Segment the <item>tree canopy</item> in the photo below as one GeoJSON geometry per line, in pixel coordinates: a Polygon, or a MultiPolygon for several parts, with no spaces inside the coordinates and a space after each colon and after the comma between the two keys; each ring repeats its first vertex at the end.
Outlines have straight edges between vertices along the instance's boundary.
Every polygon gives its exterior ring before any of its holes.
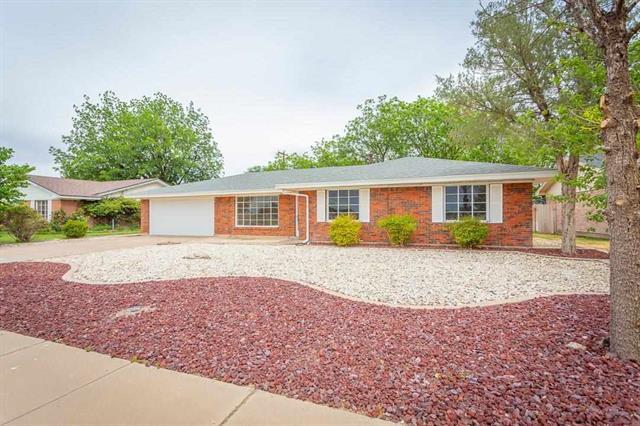
{"type": "Polygon", "coordinates": [[[63,149],[51,147],[50,151],[58,169],[63,177],[104,181],[140,178],[159,178],[171,185],[214,178],[221,174],[223,165],[222,156],[212,135],[208,118],[191,103],[185,106],[161,93],[127,102],[120,100],[113,92],[107,91],[95,103],[86,95],[82,104],[74,107],[73,127],[70,132],[62,137],[63,149]]]}
{"type": "Polygon", "coordinates": [[[23,165],[7,164],[13,155],[13,150],[5,147],[0,147],[0,213],[9,206],[18,203],[25,195],[19,190],[28,186],[28,175],[34,168],[28,165],[23,165]]]}
{"type": "MultiPolygon", "coordinates": [[[[342,134],[323,139],[312,146],[310,151],[302,153],[288,153],[280,150],[268,165],[252,167],[250,171],[368,164],[408,156],[418,156],[451,159],[506,161],[515,159],[515,149],[511,154],[495,139],[487,138],[483,140],[484,149],[478,149],[478,145],[465,143],[463,135],[458,130],[469,122],[465,120],[460,120],[460,112],[455,106],[437,99],[420,97],[413,101],[404,101],[394,97],[381,96],[374,99],[368,99],[357,107],[358,115],[347,123],[342,134]]],[[[486,122],[483,126],[478,122],[480,128],[486,128],[486,122]]]]}

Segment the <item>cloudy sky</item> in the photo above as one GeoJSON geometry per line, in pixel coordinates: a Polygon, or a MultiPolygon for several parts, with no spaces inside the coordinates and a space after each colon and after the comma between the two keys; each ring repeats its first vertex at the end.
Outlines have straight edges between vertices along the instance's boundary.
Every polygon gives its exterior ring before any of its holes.
{"type": "Polygon", "coordinates": [[[226,175],[243,172],[251,165],[267,163],[278,149],[305,151],[317,140],[340,132],[363,100],[384,94],[408,100],[432,94],[437,76],[456,72],[467,48],[472,42],[469,26],[477,6],[477,0],[273,2],[145,2],[96,1],[38,2],[0,0],[0,145],[16,149],[15,161],[32,163],[39,174],[56,175],[47,147],[61,145],[61,136],[71,128],[72,106],[81,102],[84,93],[93,98],[109,89],[125,100],[160,91],[182,102],[192,101],[210,118],[212,131],[224,155],[226,175]]]}

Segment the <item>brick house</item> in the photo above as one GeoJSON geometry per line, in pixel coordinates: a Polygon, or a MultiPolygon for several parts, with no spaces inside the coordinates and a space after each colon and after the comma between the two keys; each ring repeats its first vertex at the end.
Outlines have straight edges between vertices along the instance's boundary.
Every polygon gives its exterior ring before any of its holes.
{"type": "Polygon", "coordinates": [[[51,220],[52,213],[57,210],[62,209],[69,215],[79,209],[83,202],[99,200],[103,198],[125,196],[130,197],[142,191],[166,187],[167,184],[158,179],[139,179],[112,181],[97,181],[70,179],[56,177],[28,175],[28,187],[20,190],[24,195],[24,199],[32,208],[40,213],[47,221],[51,220]]]}
{"type": "Polygon", "coordinates": [[[375,225],[379,219],[390,214],[412,214],[418,221],[418,228],[414,235],[414,244],[426,245],[452,243],[446,224],[465,215],[473,215],[488,223],[490,231],[487,245],[506,246],[530,246],[532,242],[532,195],[534,183],[542,183],[552,179],[557,173],[551,169],[500,164],[409,157],[370,165],[258,172],[254,172],[146,191],[135,195],[142,200],[141,217],[142,231],[153,235],[226,236],[256,235],[289,237],[312,242],[327,242],[330,223],[337,214],[353,214],[363,223],[361,238],[364,243],[383,243],[387,241],[385,232],[375,225]]]}

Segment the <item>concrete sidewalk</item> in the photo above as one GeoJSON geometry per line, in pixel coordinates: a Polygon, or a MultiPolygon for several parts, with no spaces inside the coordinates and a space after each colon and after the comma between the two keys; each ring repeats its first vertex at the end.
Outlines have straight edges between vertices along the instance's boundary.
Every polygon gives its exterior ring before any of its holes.
{"type": "Polygon", "coordinates": [[[241,425],[356,425],[371,426],[390,423],[352,413],[201,377],[143,365],[59,344],[0,330],[0,424],[15,425],[53,424],[98,424],[102,425],[145,424],[149,425],[172,424],[241,425]]]}

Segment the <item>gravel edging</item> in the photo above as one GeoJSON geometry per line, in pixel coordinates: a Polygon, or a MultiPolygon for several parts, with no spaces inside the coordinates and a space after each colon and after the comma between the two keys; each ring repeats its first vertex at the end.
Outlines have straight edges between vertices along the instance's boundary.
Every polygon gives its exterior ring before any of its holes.
{"type": "Polygon", "coordinates": [[[94,284],[114,284],[132,282],[166,280],[195,277],[261,277],[283,279],[313,286],[359,300],[396,306],[462,307],[513,300],[523,300],[552,294],[583,293],[608,293],[608,265],[600,261],[571,260],[563,258],[538,256],[527,253],[495,251],[427,250],[353,247],[346,249],[327,246],[289,246],[225,245],[189,243],[170,246],[150,246],[65,257],[51,260],[71,264],[73,269],[64,277],[72,281],[94,284]]]}
{"type": "MultiPolygon", "coordinates": [[[[394,308],[417,310],[448,310],[455,309],[487,307],[499,305],[519,303],[541,298],[560,296],[570,296],[574,295],[591,296],[608,296],[609,292],[558,292],[541,294],[530,296],[512,298],[508,299],[482,302],[464,305],[420,305],[398,304],[370,300],[365,298],[361,298],[338,292],[315,284],[303,282],[294,282],[297,284],[338,297],[355,302],[387,307],[394,308]]],[[[78,266],[63,262],[48,260],[42,261],[46,263],[58,264],[62,263],[68,265],[69,269],[61,278],[65,281],[71,284],[88,285],[108,285],[123,286],[135,284],[143,284],[150,281],[138,281],[114,283],[107,284],[95,281],[80,281],[76,280],[74,274],[78,266]]],[[[258,280],[266,277],[254,276],[234,276],[234,278],[238,278],[250,280],[258,280]]],[[[167,277],[166,279],[157,279],[151,282],[173,281],[167,277]]],[[[223,278],[225,277],[204,276],[194,278],[223,278]]]]}

